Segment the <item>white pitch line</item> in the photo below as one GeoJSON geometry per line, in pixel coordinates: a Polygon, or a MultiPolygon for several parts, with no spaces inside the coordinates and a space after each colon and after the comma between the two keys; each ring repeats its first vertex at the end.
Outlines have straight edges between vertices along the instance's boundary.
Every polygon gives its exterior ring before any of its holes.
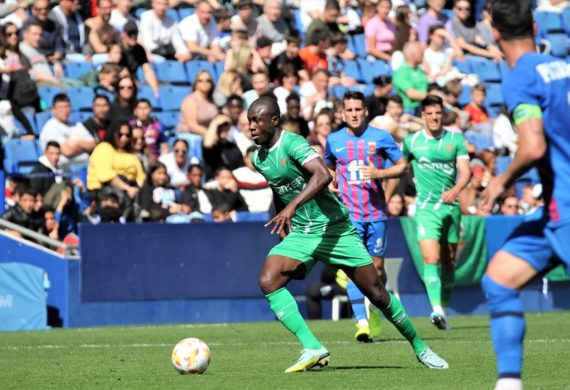
{"type": "MultiPolygon", "coordinates": [[[[131,344],[81,344],[77,346],[73,345],[48,345],[14,346],[0,346],[0,350],[22,350],[45,349],[57,349],[74,348],[97,349],[122,348],[154,348],[171,347],[175,344],[165,343],[135,343],[131,344]]],[[[539,344],[570,343],[570,339],[528,339],[524,343],[539,344]]],[[[490,344],[490,341],[448,340],[438,340],[437,343],[454,344],[490,344]]],[[[231,347],[240,347],[247,346],[249,343],[222,343],[210,342],[208,346],[231,347]]],[[[269,346],[288,345],[298,345],[298,342],[272,342],[259,344],[269,346]]],[[[324,341],[323,343],[327,345],[339,345],[354,344],[354,341],[324,341]]],[[[379,345],[389,343],[393,344],[408,343],[404,340],[386,340],[375,343],[379,345]]]]}

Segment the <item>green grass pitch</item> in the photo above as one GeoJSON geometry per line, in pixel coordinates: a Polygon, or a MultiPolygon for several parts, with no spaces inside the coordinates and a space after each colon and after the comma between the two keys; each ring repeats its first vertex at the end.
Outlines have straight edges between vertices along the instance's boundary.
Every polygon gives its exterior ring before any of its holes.
{"type": "MultiPolygon", "coordinates": [[[[188,324],[156,326],[113,327],[7,333],[0,334],[0,389],[270,389],[355,389],[359,388],[406,389],[491,389],[495,380],[495,365],[489,333],[487,316],[451,317],[452,330],[448,332],[437,331],[425,318],[413,318],[421,334],[433,349],[449,362],[450,370],[430,370],[417,363],[410,346],[386,320],[381,342],[364,345],[353,340],[354,325],[352,321],[312,321],[310,326],[332,355],[331,364],[326,369],[294,374],[284,374],[283,370],[297,359],[301,348],[294,338],[278,323],[228,324],[188,324]],[[212,352],[212,363],[204,375],[179,375],[170,363],[170,354],[176,342],[187,337],[198,337],[207,342],[212,352]]],[[[525,389],[557,389],[570,388],[570,312],[560,312],[553,314],[528,314],[524,371],[525,389]]]]}

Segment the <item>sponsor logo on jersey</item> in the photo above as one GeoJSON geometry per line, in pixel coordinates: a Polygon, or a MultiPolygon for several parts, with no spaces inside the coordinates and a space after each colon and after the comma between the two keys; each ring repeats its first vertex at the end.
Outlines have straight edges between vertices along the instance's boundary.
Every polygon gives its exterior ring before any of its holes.
{"type": "Polygon", "coordinates": [[[437,170],[441,170],[447,174],[453,174],[455,165],[455,162],[433,162],[427,158],[422,156],[418,160],[418,166],[420,169],[437,170]]]}
{"type": "Polygon", "coordinates": [[[306,183],[305,182],[304,178],[301,176],[299,176],[289,183],[281,186],[274,186],[274,190],[276,191],[278,195],[283,195],[293,191],[298,191],[303,189],[306,183]]]}

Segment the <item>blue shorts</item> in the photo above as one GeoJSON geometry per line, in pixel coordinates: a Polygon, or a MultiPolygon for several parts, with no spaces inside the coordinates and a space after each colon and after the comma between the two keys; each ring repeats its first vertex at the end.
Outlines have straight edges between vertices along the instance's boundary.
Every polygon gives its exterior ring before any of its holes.
{"type": "Polygon", "coordinates": [[[511,254],[524,260],[540,273],[551,269],[560,264],[564,265],[568,274],[570,274],[570,222],[564,224],[550,225],[547,218],[542,218],[542,214],[539,210],[515,229],[501,249],[511,254]]]}
{"type": "Polygon", "coordinates": [[[387,244],[387,234],[385,221],[378,221],[364,222],[351,220],[352,223],[366,247],[370,256],[383,257],[384,255],[387,244]]]}

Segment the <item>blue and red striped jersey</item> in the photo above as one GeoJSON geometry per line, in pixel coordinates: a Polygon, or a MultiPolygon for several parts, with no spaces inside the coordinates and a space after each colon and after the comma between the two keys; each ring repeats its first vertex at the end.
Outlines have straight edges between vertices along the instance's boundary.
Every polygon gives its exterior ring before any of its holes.
{"type": "Polygon", "coordinates": [[[383,130],[368,126],[360,136],[351,135],[346,127],[328,136],[325,153],[325,162],[329,167],[336,166],[337,181],[342,201],[349,210],[351,219],[359,222],[385,220],[387,218],[385,197],[381,180],[362,180],[360,168],[371,163],[378,168],[384,168],[387,161],[395,162],[404,156],[390,134],[383,130]]]}

